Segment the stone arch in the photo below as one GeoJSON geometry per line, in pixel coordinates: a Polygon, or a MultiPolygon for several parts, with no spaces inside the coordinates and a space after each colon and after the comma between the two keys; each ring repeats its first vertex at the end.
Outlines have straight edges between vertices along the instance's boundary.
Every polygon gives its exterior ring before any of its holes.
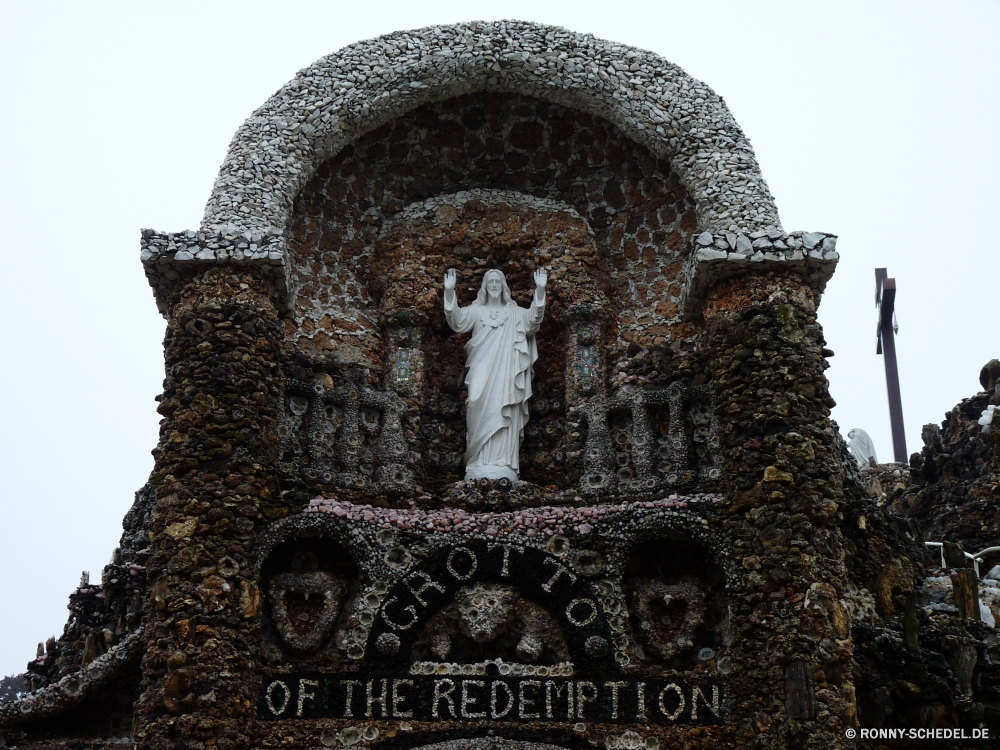
{"type": "MultiPolygon", "coordinates": [[[[611,121],[524,94],[481,92],[423,105],[356,139],[321,165],[297,197],[288,233],[286,270],[295,290],[294,324],[286,324],[286,336],[320,355],[337,347],[340,356],[377,363],[379,340],[375,309],[381,295],[366,281],[373,277],[395,288],[394,297],[406,286],[421,289],[403,308],[415,306],[440,319],[441,261],[459,267],[488,258],[482,245],[527,251],[522,253],[505,252],[493,262],[536,261],[550,265],[556,282],[562,263],[586,269],[601,291],[573,279],[574,307],[585,298],[591,313],[595,297],[613,298],[628,320],[609,344],[668,335],[676,318],[683,289],[681,269],[698,226],[694,202],[667,160],[655,158],[648,148],[630,139],[611,121]],[[496,211],[488,210],[497,236],[460,241],[466,220],[438,222],[433,215],[459,208],[464,195],[467,205],[508,206],[512,215],[549,213],[563,218],[545,229],[523,215],[519,233],[496,211]],[[409,225],[410,242],[394,244],[385,232],[409,225]],[[537,247],[539,234],[564,238],[564,247],[537,247]],[[580,237],[592,235],[597,248],[578,247],[580,237]],[[656,318],[640,314],[655,307],[656,318]],[[438,205],[439,211],[419,210],[438,205]]],[[[564,284],[553,285],[554,301],[564,284]]]]}
{"type": "Polygon", "coordinates": [[[634,523],[616,521],[616,528],[626,542],[616,546],[610,551],[606,564],[610,575],[621,576],[625,574],[628,559],[642,545],[664,539],[686,539],[700,546],[713,562],[720,567],[724,577],[726,593],[735,595],[742,590],[742,571],[731,549],[731,541],[726,533],[714,528],[698,514],[684,508],[670,508],[664,511],[651,514],[634,523]]]}
{"type": "MultiPolygon", "coordinates": [[[[473,302],[487,268],[498,268],[505,273],[516,301],[524,308],[533,294],[532,274],[538,266],[549,270],[545,319],[537,336],[540,359],[535,363],[536,396],[570,406],[579,398],[580,385],[573,382],[578,328],[612,315],[618,301],[610,297],[602,283],[608,276],[597,239],[586,219],[567,203],[514,191],[473,189],[413,203],[386,221],[365,269],[378,315],[389,387],[404,395],[417,395],[422,382],[425,397],[437,395],[449,372],[457,384],[464,373],[464,337],[456,336],[442,324],[440,283],[449,266],[461,269],[457,291],[460,306],[473,302]],[[401,388],[400,367],[414,368],[419,357],[419,372],[411,375],[412,389],[401,388]],[[399,360],[401,351],[409,363],[399,360]]],[[[550,410],[537,400],[533,405],[535,421],[528,430],[528,445],[541,451],[543,441],[529,439],[540,435],[541,421],[550,410]]],[[[593,377],[603,388],[603,375],[593,377]]]]}
{"type": "MultiPolygon", "coordinates": [[[[552,241],[565,247],[570,244],[565,234],[579,235],[578,244],[596,241],[587,220],[571,206],[559,200],[540,198],[517,191],[472,189],[455,194],[438,195],[409,205],[383,223],[372,255],[367,282],[377,307],[379,320],[397,314],[399,310],[416,308],[420,314],[437,313],[441,302],[436,292],[442,280],[442,268],[433,269],[423,265],[418,266],[412,279],[393,277],[394,267],[417,249],[406,244],[414,236],[421,238],[458,220],[474,225],[499,209],[499,214],[491,217],[494,222],[509,220],[529,225],[523,229],[537,235],[552,231],[552,241]],[[543,223],[562,216],[563,220],[553,231],[543,223]],[[465,214],[470,204],[478,204],[479,210],[465,214]],[[523,210],[531,213],[520,221],[523,210]]],[[[578,297],[586,300],[591,307],[607,310],[611,302],[594,277],[601,271],[575,263],[567,251],[565,256],[538,262],[549,267],[554,282],[567,274],[578,297]]],[[[577,300],[563,298],[562,290],[555,283],[549,291],[548,307],[568,308],[577,300]]],[[[470,249],[468,255],[481,255],[490,251],[485,248],[477,251],[470,249]]],[[[509,274],[513,256],[500,269],[509,274]]],[[[512,254],[523,261],[523,246],[512,254]]],[[[477,285],[481,276],[481,270],[475,276],[477,285]]],[[[532,248],[539,241],[532,236],[532,248]]],[[[551,255],[554,248],[545,246],[551,255]]],[[[473,235],[478,242],[483,238],[473,235]]]]}
{"type": "Polygon", "coordinates": [[[441,301],[439,291],[446,268],[461,264],[470,269],[458,289],[460,304],[469,304],[476,294],[487,266],[500,268],[508,278],[512,293],[523,306],[533,290],[531,279],[534,264],[548,268],[551,283],[547,291],[547,316],[561,318],[568,308],[584,300],[590,308],[606,312],[612,304],[597,278],[608,274],[604,266],[580,262],[580,256],[597,256],[597,241],[587,221],[575,209],[562,201],[537,198],[517,191],[474,189],[455,194],[439,195],[411,204],[385,221],[366,267],[367,280],[381,324],[395,317],[430,319],[440,314],[441,301]],[[411,255],[426,256],[420,264],[405,264],[411,255]]]}
{"type": "MultiPolygon", "coordinates": [[[[286,348],[300,355],[345,360],[353,356],[383,379],[383,387],[407,399],[422,399],[424,406],[420,436],[433,444],[424,445],[428,471],[417,476],[422,486],[435,490],[461,478],[464,428],[463,414],[464,340],[447,329],[442,312],[441,281],[450,266],[466,272],[458,289],[460,305],[470,304],[487,267],[503,269],[519,304],[526,307],[533,292],[532,272],[541,264],[551,272],[545,319],[538,336],[540,356],[535,365],[533,416],[526,430],[524,477],[533,482],[551,464],[564,468],[574,447],[566,443],[565,409],[576,404],[584,394],[603,390],[605,353],[604,336],[596,333],[619,306],[600,242],[585,214],[563,201],[515,190],[473,188],[454,193],[435,191],[431,197],[404,205],[405,190],[391,179],[393,171],[402,172],[400,156],[389,166],[384,159],[386,146],[376,132],[354,142],[343,154],[353,154],[352,161],[331,160],[297,199],[295,233],[289,244],[289,271],[299,287],[295,300],[295,319],[285,320],[286,348]],[[364,163],[375,148],[382,150],[378,168],[359,176],[347,196],[337,191],[345,173],[364,163]],[[366,218],[372,221],[359,227],[350,208],[368,199],[366,218]],[[580,365],[584,350],[590,350],[590,360],[580,365]],[[583,331],[592,335],[587,344],[580,342],[583,331]]],[[[671,212],[674,223],[682,222],[671,198],[666,207],[651,199],[645,211],[671,212]]],[[[417,128],[411,120],[388,126],[408,133],[417,128]]],[[[673,250],[656,257],[658,263],[677,263],[673,250]]],[[[575,480],[564,471],[559,482],[575,480]]]]}
{"type": "Polygon", "coordinates": [[[642,541],[633,540],[627,545],[629,552],[622,580],[636,654],[640,661],[660,662],[680,669],[691,669],[700,662],[714,665],[720,657],[724,658],[732,644],[731,617],[731,585],[718,551],[701,539],[676,529],[642,541]]]}
{"type": "Polygon", "coordinates": [[[744,232],[780,227],[777,210],[748,142],[723,101],[710,88],[654,54],[550,26],[518,21],[466,23],[397,33],[352,45],[305,68],[240,126],[231,144],[205,211],[201,230],[262,236],[285,233],[294,200],[319,164],[357,137],[422,104],[480,91],[520,92],[608,119],[630,138],[648,147],[657,157],[669,159],[695,201],[699,227],[716,232],[735,227],[744,232]]]}
{"type": "Polygon", "coordinates": [[[340,546],[357,564],[362,578],[366,580],[372,578],[372,572],[368,561],[369,549],[342,526],[331,522],[327,518],[312,516],[293,516],[271,524],[256,540],[251,575],[254,580],[259,580],[264,571],[265,565],[279,547],[301,538],[326,540],[340,546]]]}
{"type": "Polygon", "coordinates": [[[541,624],[538,636],[560,641],[559,649],[579,673],[613,669],[617,655],[610,646],[614,639],[607,612],[599,602],[600,598],[587,578],[573,574],[556,553],[534,547],[493,545],[480,539],[463,544],[449,545],[428,556],[388,588],[382,605],[370,627],[368,640],[377,646],[368,650],[369,663],[377,668],[402,656],[416,654],[414,646],[430,627],[447,623],[456,624],[461,615],[453,610],[445,620],[435,616],[460,598],[464,592],[481,584],[508,589],[511,597],[509,614],[511,621],[530,607],[543,612],[545,622],[541,624]],[[392,648],[382,649],[389,638],[392,648]]]}

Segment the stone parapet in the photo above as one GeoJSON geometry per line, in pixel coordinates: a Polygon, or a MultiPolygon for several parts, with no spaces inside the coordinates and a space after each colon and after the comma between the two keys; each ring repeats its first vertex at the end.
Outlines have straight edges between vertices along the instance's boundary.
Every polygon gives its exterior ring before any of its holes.
{"type": "Polygon", "coordinates": [[[654,54],[556,27],[518,21],[495,21],[432,27],[397,33],[354,44],[305,68],[250,117],[235,135],[206,208],[202,227],[215,229],[230,225],[267,231],[285,227],[295,197],[312,174],[315,165],[337,153],[352,140],[421,105],[480,91],[515,92],[559,103],[612,121],[628,138],[649,148],[657,157],[670,159],[698,205],[699,224],[710,228],[738,226],[744,231],[780,226],[777,209],[748,142],[721,98],[711,88],[654,54]]]}
{"type": "Polygon", "coordinates": [[[750,273],[765,273],[769,271],[791,271],[805,277],[817,301],[834,272],[840,256],[836,250],[837,236],[820,232],[798,232],[786,233],[779,229],[769,229],[746,234],[740,231],[704,232],[694,238],[692,248],[684,267],[684,284],[681,297],[681,313],[687,320],[695,313],[703,302],[710,287],[720,281],[750,273]]]}
{"type": "Polygon", "coordinates": [[[188,272],[204,271],[213,266],[230,263],[235,265],[256,266],[274,285],[280,299],[291,303],[287,273],[287,241],[284,236],[273,233],[215,233],[190,230],[172,233],[163,233],[144,228],[141,235],[140,258],[148,281],[153,290],[158,310],[165,315],[169,305],[168,300],[178,280],[186,277],[188,272]]]}
{"type": "Polygon", "coordinates": [[[53,684],[29,693],[17,700],[0,705],[0,727],[12,726],[25,719],[35,721],[45,719],[62,712],[82,702],[98,689],[119,677],[124,670],[134,666],[145,644],[144,633],[141,629],[124,638],[121,642],[83,668],[69,673],[53,684]]]}

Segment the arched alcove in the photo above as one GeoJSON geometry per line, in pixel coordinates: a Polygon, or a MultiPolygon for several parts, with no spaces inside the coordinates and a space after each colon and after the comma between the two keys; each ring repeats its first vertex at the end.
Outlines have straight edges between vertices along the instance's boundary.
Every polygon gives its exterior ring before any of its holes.
{"type": "Polygon", "coordinates": [[[716,232],[734,226],[743,231],[779,226],[777,211],[746,138],[719,96],[676,66],[651,53],[550,26],[517,21],[467,23],[397,33],[352,45],[305,68],[248,119],[235,135],[206,208],[202,230],[281,234],[288,228],[293,200],[324,161],[341,151],[347,143],[422,105],[476,92],[518,92],[609,120],[632,140],[646,146],[656,157],[671,160],[697,207],[699,225],[716,232]]]}
{"type": "Polygon", "coordinates": [[[259,586],[263,603],[261,653],[263,663],[271,667],[305,663],[330,667],[340,665],[344,660],[343,632],[338,635],[356,607],[361,591],[362,582],[357,562],[343,545],[329,536],[308,532],[289,537],[270,548],[260,566],[259,586]]]}
{"type": "Polygon", "coordinates": [[[420,289],[406,305],[440,319],[441,265],[467,270],[493,253],[500,262],[515,261],[551,265],[557,303],[561,280],[575,303],[597,304],[596,294],[621,307],[617,344],[668,336],[670,322],[677,319],[682,292],[681,267],[698,226],[696,206],[668,159],[659,158],[608,120],[536,98],[510,93],[479,93],[423,105],[354,140],[320,166],[296,198],[289,223],[290,280],[295,290],[295,318],[286,323],[286,333],[300,349],[376,364],[379,358],[379,304],[372,298],[391,286],[389,297],[405,297],[400,288],[420,289]],[[507,204],[514,215],[498,216],[493,235],[465,239],[462,225],[473,219],[448,215],[445,205],[460,209],[469,201],[470,192],[490,211],[493,204],[507,204]],[[526,219],[523,226],[502,225],[522,210],[567,212],[561,226],[535,227],[539,218],[526,219]],[[432,217],[415,209],[433,203],[445,215],[432,217]],[[572,278],[582,266],[592,283],[582,285],[572,278]],[[539,232],[563,240],[563,249],[545,243],[539,232]],[[593,235],[593,246],[585,249],[578,240],[580,233],[593,235]],[[656,322],[641,313],[656,307],[656,322]],[[397,237],[409,233],[423,242],[397,237]]]}
{"type": "Polygon", "coordinates": [[[731,643],[729,600],[725,571],[705,544],[679,530],[665,532],[662,536],[633,544],[625,564],[622,583],[629,612],[634,650],[641,662],[667,665],[676,669],[715,668],[726,655],[731,643]]]}

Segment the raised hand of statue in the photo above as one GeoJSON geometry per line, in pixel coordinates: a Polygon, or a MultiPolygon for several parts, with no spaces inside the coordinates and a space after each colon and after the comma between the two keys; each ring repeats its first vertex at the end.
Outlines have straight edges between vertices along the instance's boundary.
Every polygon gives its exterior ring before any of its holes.
{"type": "Polygon", "coordinates": [[[544,267],[539,267],[534,273],[534,278],[536,289],[544,290],[547,283],[547,272],[544,267]]]}
{"type": "Polygon", "coordinates": [[[455,290],[457,274],[455,269],[449,269],[446,273],[444,279],[444,288],[446,292],[455,290]]]}

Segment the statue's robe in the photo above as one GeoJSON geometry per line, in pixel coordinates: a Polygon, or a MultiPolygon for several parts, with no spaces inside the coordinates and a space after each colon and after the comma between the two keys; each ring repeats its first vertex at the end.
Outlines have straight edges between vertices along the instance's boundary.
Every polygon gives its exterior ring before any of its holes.
{"type": "Polygon", "coordinates": [[[528,418],[528,401],[532,394],[531,385],[534,363],[538,357],[535,338],[544,314],[544,301],[540,306],[534,296],[527,310],[513,302],[494,308],[476,302],[465,308],[445,305],[445,316],[451,328],[457,332],[474,332],[466,347],[468,373],[465,382],[468,387],[467,414],[467,447],[465,458],[467,473],[476,467],[507,467],[517,474],[519,470],[519,447],[528,418]]]}
{"type": "Polygon", "coordinates": [[[849,440],[848,445],[849,450],[858,462],[860,466],[869,466],[869,458],[877,460],[874,443],[870,436],[863,429],[855,428],[849,431],[848,436],[849,440]]]}

